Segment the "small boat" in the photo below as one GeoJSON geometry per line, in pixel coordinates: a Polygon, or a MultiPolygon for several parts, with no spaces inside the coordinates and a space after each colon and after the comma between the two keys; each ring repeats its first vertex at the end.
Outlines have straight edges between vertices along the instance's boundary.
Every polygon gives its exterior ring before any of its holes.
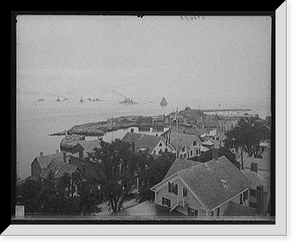
{"type": "Polygon", "coordinates": [[[56,101],[56,102],[60,102],[61,101],[58,97],[56,101]]]}
{"type": "Polygon", "coordinates": [[[166,106],[168,104],[165,98],[163,97],[160,103],[161,106],[166,106]]]}
{"type": "Polygon", "coordinates": [[[84,103],[84,99],[83,101],[82,96],[79,102],[82,103],[84,103]]]}
{"type": "Polygon", "coordinates": [[[37,100],[38,102],[45,101],[43,98],[41,98],[37,100]]]}

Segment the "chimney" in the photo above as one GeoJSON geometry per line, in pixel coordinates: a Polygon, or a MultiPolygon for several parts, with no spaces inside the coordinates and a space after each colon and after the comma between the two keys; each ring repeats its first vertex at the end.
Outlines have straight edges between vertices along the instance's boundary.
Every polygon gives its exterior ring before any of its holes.
{"type": "Polygon", "coordinates": [[[135,142],[133,142],[131,143],[132,151],[134,154],[135,152],[135,142]]]}
{"type": "Polygon", "coordinates": [[[218,148],[212,148],[212,159],[214,160],[218,160],[218,148]]]}
{"type": "Polygon", "coordinates": [[[257,174],[258,170],[258,164],[257,163],[253,163],[252,161],[251,166],[251,171],[256,172],[257,174]]]}
{"type": "Polygon", "coordinates": [[[67,155],[66,157],[66,152],[63,152],[63,160],[66,164],[67,161],[66,159],[67,155]]]}
{"type": "Polygon", "coordinates": [[[43,157],[43,152],[40,152],[40,157],[43,157]]]}
{"type": "Polygon", "coordinates": [[[79,158],[83,158],[83,150],[81,148],[79,151],[79,158]]]}
{"type": "Polygon", "coordinates": [[[256,197],[257,207],[257,212],[259,215],[263,214],[264,210],[265,212],[264,201],[264,189],[262,185],[258,186],[257,187],[257,193],[256,197]]]}
{"type": "Polygon", "coordinates": [[[59,152],[58,148],[57,150],[56,148],[56,154],[60,153],[59,152]]]}

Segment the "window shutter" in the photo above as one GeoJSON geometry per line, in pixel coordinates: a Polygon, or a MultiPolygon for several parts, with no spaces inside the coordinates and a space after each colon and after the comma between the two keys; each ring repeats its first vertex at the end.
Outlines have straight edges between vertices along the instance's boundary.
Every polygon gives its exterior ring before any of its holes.
{"type": "Polygon", "coordinates": [[[172,187],[170,182],[168,182],[168,192],[170,193],[172,191],[171,188],[172,187]]]}
{"type": "Polygon", "coordinates": [[[175,194],[178,195],[178,184],[176,184],[175,187],[175,194]]]}

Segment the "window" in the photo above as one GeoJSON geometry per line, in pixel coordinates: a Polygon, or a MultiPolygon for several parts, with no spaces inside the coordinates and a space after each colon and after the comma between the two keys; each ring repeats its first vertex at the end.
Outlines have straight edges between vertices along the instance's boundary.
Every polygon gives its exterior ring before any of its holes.
{"type": "Polygon", "coordinates": [[[255,197],[256,197],[256,190],[252,189],[250,189],[250,196],[255,197]]]}
{"type": "Polygon", "coordinates": [[[245,202],[248,198],[248,191],[245,191],[243,194],[243,202],[245,202]]]}
{"type": "Polygon", "coordinates": [[[164,197],[162,197],[162,205],[165,205],[169,207],[171,206],[171,202],[170,199],[168,199],[164,197]]]}
{"type": "Polygon", "coordinates": [[[183,187],[183,197],[187,197],[187,188],[183,187]]]}
{"type": "Polygon", "coordinates": [[[197,145],[197,141],[193,141],[193,146],[196,146],[197,145]]]}
{"type": "Polygon", "coordinates": [[[193,154],[191,149],[190,155],[192,156],[193,154]]]}
{"type": "Polygon", "coordinates": [[[159,146],[160,148],[162,145],[162,143],[160,143],[159,146]]]}
{"type": "Polygon", "coordinates": [[[220,208],[219,206],[216,210],[216,216],[220,216],[220,208]]]}
{"type": "Polygon", "coordinates": [[[198,216],[198,210],[188,207],[188,216],[198,216]]]}
{"type": "Polygon", "coordinates": [[[178,184],[176,184],[168,182],[168,191],[169,193],[173,193],[177,195],[178,193],[178,184]]]}

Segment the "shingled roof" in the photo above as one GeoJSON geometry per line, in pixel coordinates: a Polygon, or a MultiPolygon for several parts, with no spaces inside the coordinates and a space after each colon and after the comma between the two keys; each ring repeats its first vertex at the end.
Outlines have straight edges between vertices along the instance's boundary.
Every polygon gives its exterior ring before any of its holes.
{"type": "Polygon", "coordinates": [[[148,134],[132,133],[128,132],[123,138],[122,141],[131,143],[134,142],[135,144],[135,151],[137,152],[141,150],[142,149],[148,149],[151,153],[157,145],[163,138],[159,136],[147,135],[148,134]]]}
{"type": "Polygon", "coordinates": [[[62,160],[63,158],[63,153],[61,152],[62,153],[58,153],[46,155],[42,155],[38,157],[35,158],[39,164],[41,168],[41,169],[45,169],[51,162],[53,160],[59,158],[62,160]]]}
{"type": "MultiPolygon", "coordinates": [[[[196,162],[188,160],[184,160],[177,158],[167,173],[163,181],[172,175],[180,177],[182,180],[203,204],[207,208],[211,210],[240,193],[249,188],[252,184],[244,175],[244,174],[237,169],[224,155],[217,160],[212,160],[205,163],[196,162]]],[[[152,188],[153,190],[157,185],[152,188]]]]}
{"type": "Polygon", "coordinates": [[[58,178],[62,177],[65,173],[69,174],[73,173],[77,171],[77,167],[76,166],[63,161],[63,159],[58,157],[54,159],[53,159],[45,169],[43,169],[40,175],[40,177],[45,178],[47,178],[51,171],[52,172],[53,172],[55,177],[58,178]]]}
{"type": "Polygon", "coordinates": [[[198,139],[198,137],[197,135],[187,134],[171,132],[170,135],[170,144],[179,151],[185,146],[185,147],[189,147],[192,145],[194,141],[198,139]]]}

